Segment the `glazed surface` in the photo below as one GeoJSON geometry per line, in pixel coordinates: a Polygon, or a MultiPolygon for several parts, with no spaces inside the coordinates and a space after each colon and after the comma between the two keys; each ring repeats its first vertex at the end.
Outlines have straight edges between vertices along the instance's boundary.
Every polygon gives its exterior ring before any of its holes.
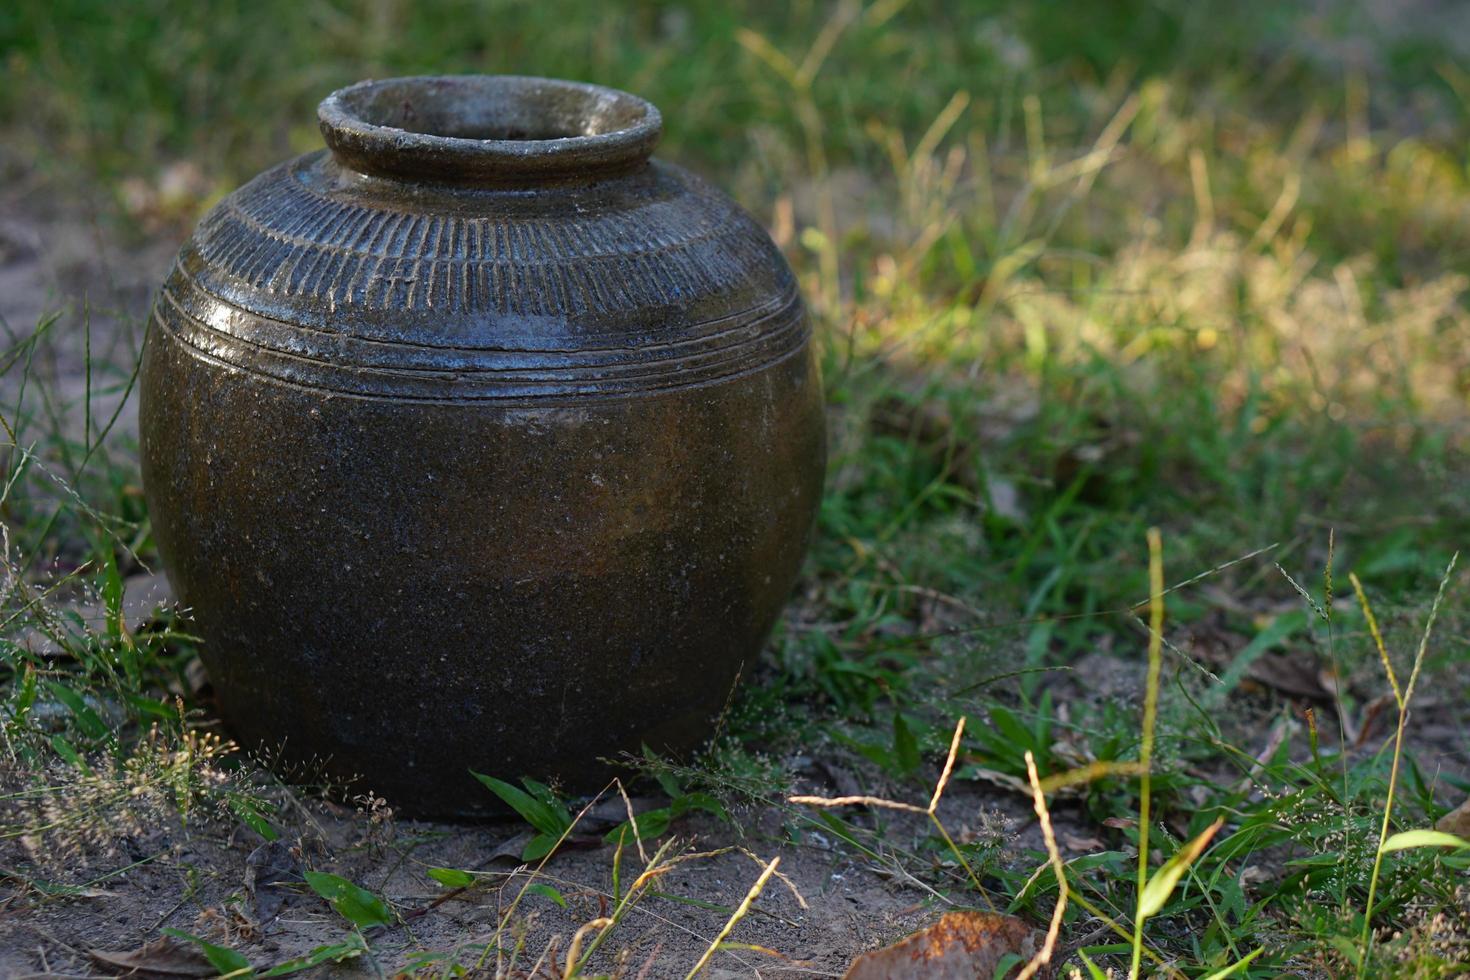
{"type": "MultiPolygon", "coordinates": [[[[375,790],[407,814],[475,816],[499,806],[467,772],[560,781],[570,792],[599,790],[623,753],[692,751],[706,737],[741,673],[752,670],[798,574],[819,503],[824,465],[824,407],[805,313],[789,267],[761,228],[719,192],[681,169],[651,160],[564,178],[569,155],[555,150],[510,154],[534,185],[469,187],[364,175],[319,152],[274,167],[221,202],[198,226],[157,298],[141,372],[142,465],[153,530],[180,601],[193,610],[202,657],[231,731],[297,776],[375,790]]],[[[596,102],[606,90],[522,80],[483,85],[596,102]]],[[[510,151],[469,146],[445,158],[482,169],[510,151]]],[[[400,164],[380,126],[358,142],[400,164]]],[[[433,80],[406,80],[437,98],[456,89],[433,80]]],[[[632,106],[633,117],[657,123],[656,111],[632,106]]]]}
{"type": "Polygon", "coordinates": [[[375,790],[405,812],[472,816],[495,803],[466,771],[557,780],[572,791],[597,791],[613,771],[599,761],[651,748],[685,757],[706,737],[741,673],[751,673],[800,567],[820,495],[823,427],[819,379],[809,358],[793,357],[728,383],[560,406],[418,403],[349,398],[222,369],[177,343],[150,344],[146,364],[144,472],[157,539],[181,600],[194,610],[205,664],[233,733],[311,779],[324,775],[375,790]]]}

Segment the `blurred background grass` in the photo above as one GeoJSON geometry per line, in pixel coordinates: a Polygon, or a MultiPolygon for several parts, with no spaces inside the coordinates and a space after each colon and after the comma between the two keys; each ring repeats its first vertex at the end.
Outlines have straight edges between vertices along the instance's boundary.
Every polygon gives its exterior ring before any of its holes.
{"type": "MultiPolygon", "coordinates": [[[[768,223],[800,272],[824,337],[835,449],[818,563],[840,609],[913,613],[923,588],[1032,615],[1110,609],[1142,594],[1142,528],[1164,525],[1179,568],[1205,569],[1253,548],[1280,542],[1277,560],[1319,566],[1333,526],[1341,559],[1402,594],[1425,587],[1470,523],[1460,483],[1465,393],[1470,389],[1464,298],[1470,245],[1465,18],[1453,4],[1413,3],[907,0],[564,5],[520,2],[201,3],[16,0],[1,11],[3,165],[58,201],[80,185],[102,190],[111,227],[124,238],[181,236],[211,202],[276,159],[320,146],[313,109],[324,92],[364,77],[437,72],[513,72],[594,80],[649,96],[666,114],[664,154],[708,173],[768,223]]],[[[1099,623],[1084,618],[1051,642],[1085,650],[1099,623]]]]}
{"type": "Polygon", "coordinates": [[[905,132],[920,132],[958,88],[986,94],[959,132],[1015,110],[1018,88],[1003,96],[1006,81],[1037,73],[1058,87],[1101,82],[1119,68],[1147,75],[1177,68],[1245,67],[1263,53],[1250,42],[1277,5],[1190,4],[1176,0],[1015,4],[932,0],[837,6],[825,2],[617,3],[577,6],[520,2],[289,2],[185,4],[156,0],[104,4],[78,0],[19,0],[0,15],[0,44],[8,51],[3,102],[7,123],[31,127],[41,145],[110,175],[145,172],[161,158],[189,157],[225,179],[240,180],[286,154],[316,147],[314,108],[323,93],[367,76],[468,72],[540,74],[585,79],[640,92],[663,107],[667,121],[666,152],[729,167],[753,154],[759,130],[798,128],[780,69],[750,53],[752,35],[801,62],[820,38],[819,56],[806,64],[824,130],[823,146],[835,161],[882,162],[863,129],[875,116],[905,132]]]}

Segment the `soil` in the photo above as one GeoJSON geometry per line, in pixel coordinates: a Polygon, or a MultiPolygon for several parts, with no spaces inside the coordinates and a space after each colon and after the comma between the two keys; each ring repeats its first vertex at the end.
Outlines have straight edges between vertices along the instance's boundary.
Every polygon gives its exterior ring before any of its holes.
{"type": "MultiPolygon", "coordinates": [[[[31,177],[7,181],[0,193],[0,323],[6,349],[28,337],[52,316],[59,315],[31,362],[28,384],[36,386],[25,402],[31,411],[41,412],[39,391],[47,392],[70,430],[80,431],[89,383],[94,431],[109,420],[120,402],[124,406],[113,431],[124,440],[136,434],[136,401],[122,399],[142,338],[149,303],[182,238],[169,234],[125,234],[119,226],[121,218],[112,204],[69,193],[61,196],[31,177]],[[90,379],[87,369],[89,349],[93,369],[90,379]]],[[[0,373],[0,397],[11,407],[25,371],[14,369],[0,373]]]]}
{"type": "MultiPolygon", "coordinates": [[[[412,969],[432,953],[438,966],[475,964],[485,946],[521,949],[508,977],[558,977],[572,937],[586,924],[611,914],[616,904],[615,863],[625,891],[665,843],[673,866],[615,929],[588,969],[623,976],[682,976],[703,955],[772,857],[781,859],[774,877],[729,938],[741,948],[719,952],[707,974],[713,977],[840,976],[856,955],[888,945],[935,921],[950,905],[916,875],[933,880],[932,859],[910,852],[930,832],[924,816],[851,808],[842,814],[852,827],[883,829],[879,855],[863,854],[789,805],[755,806],[726,823],[701,814],[675,821],[668,836],[619,851],[605,837],[628,813],[666,804],[665,800],[609,794],[578,817],[573,838],[541,868],[519,859],[530,834],[518,820],[459,824],[395,819],[389,806],[367,794],[345,805],[262,778],[236,781],[269,803],[280,837],[270,841],[214,807],[184,819],[168,799],[149,797],[109,806],[84,786],[24,800],[3,796],[3,826],[35,828],[82,814],[64,831],[0,840],[0,977],[115,975],[92,954],[135,952],[171,927],[239,952],[260,970],[352,938],[348,924],[302,881],[305,870],[338,874],[386,900],[396,924],[369,931],[370,955],[320,969],[332,976],[382,976],[412,969]],[[479,876],[472,889],[449,888],[429,875],[434,868],[462,869],[479,876]],[[516,897],[529,882],[554,888],[561,901],[541,889],[516,897]]],[[[973,784],[954,784],[938,812],[957,840],[994,840],[999,860],[1024,873],[1041,841],[1023,796],[973,784]]],[[[832,763],[812,761],[796,789],[809,794],[838,795],[858,790],[853,774],[832,763]]],[[[1058,835],[1073,852],[1102,847],[1065,808],[1057,814],[1058,835]]],[[[32,785],[22,772],[4,788],[32,785]]],[[[48,783],[64,787],[77,779],[69,773],[48,783]]],[[[485,792],[467,778],[465,792],[485,792]]]]}
{"type": "MultiPolygon", "coordinates": [[[[79,974],[95,972],[88,950],[133,950],[171,925],[235,948],[262,967],[347,939],[346,922],[300,883],[300,863],[342,875],[384,897],[406,922],[372,934],[373,955],[337,968],[346,975],[398,971],[417,950],[457,953],[460,963],[473,964],[501,921],[501,911],[529,879],[513,858],[488,861],[520,829],[512,826],[460,826],[414,822],[378,825],[360,813],[313,801],[300,808],[301,834],[275,845],[225,822],[187,832],[177,827],[127,844],[128,852],[69,875],[87,880],[111,865],[143,864],[96,884],[79,897],[20,902],[0,923],[0,974],[11,976],[40,971],[79,974]],[[450,890],[425,875],[430,866],[494,871],[486,885],[434,906],[450,890]],[[247,869],[277,852],[291,882],[247,888],[247,869]]],[[[758,831],[739,841],[723,825],[691,823],[676,832],[700,852],[739,845],[764,861],[777,856],[790,887],[773,880],[731,939],[778,952],[722,951],[716,962],[726,976],[841,973],[853,955],[897,939],[936,917],[920,888],[881,878],[854,856],[821,846],[777,847],[758,831]]],[[[683,863],[659,880],[658,891],[715,907],[699,907],[668,898],[648,898],[634,906],[600,953],[593,967],[608,970],[621,961],[636,970],[652,959],[651,977],[683,975],[703,953],[759,874],[762,866],[740,849],[683,863]]],[[[540,893],[527,896],[506,935],[524,930],[523,970],[549,948],[561,952],[548,958],[560,964],[578,927],[609,912],[613,848],[604,846],[557,855],[535,879],[556,888],[566,901],[565,910],[540,893]]],[[[639,873],[637,855],[625,854],[624,884],[639,873]]]]}

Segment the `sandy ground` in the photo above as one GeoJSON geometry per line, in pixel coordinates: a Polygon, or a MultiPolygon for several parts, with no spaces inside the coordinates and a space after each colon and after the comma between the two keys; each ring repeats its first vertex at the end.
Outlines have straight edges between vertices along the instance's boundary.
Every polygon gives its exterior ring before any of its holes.
{"type": "MultiPolygon", "coordinates": [[[[202,934],[240,951],[261,968],[348,937],[345,922],[299,882],[301,866],[338,873],[385,897],[402,923],[371,932],[373,955],[335,968],[346,975],[392,973],[408,965],[417,951],[432,950],[472,965],[505,920],[502,944],[523,940],[522,970],[550,947],[559,965],[575,930],[612,909],[612,846],[577,847],[555,857],[535,880],[554,886],[567,902],[564,910],[543,894],[529,894],[514,915],[504,911],[528,879],[511,854],[522,840],[515,826],[460,826],[406,821],[379,825],[361,813],[314,801],[295,809],[293,833],[275,845],[224,821],[187,830],[175,824],[121,840],[117,853],[58,873],[76,882],[96,881],[74,897],[13,896],[0,920],[0,975],[95,973],[89,950],[135,950],[166,925],[202,934]],[[492,871],[483,886],[436,905],[448,890],[425,874],[430,866],[492,871]],[[282,870],[282,883],[250,886],[263,866],[282,870]]],[[[855,954],[887,944],[934,920],[946,906],[895,864],[866,858],[821,832],[809,832],[802,847],[780,844],[783,813],[772,810],[742,816],[743,833],[705,818],[676,825],[673,834],[688,851],[730,851],[686,861],[658,880],[657,892],[634,906],[590,964],[595,971],[624,966],[632,976],[649,963],[648,977],[683,976],[709,945],[771,858],[779,856],[784,880],[772,880],[730,941],[768,949],[719,952],[711,976],[839,976],[855,954]]],[[[979,823],[1011,822],[992,801],[968,787],[944,804],[945,820],[960,833],[979,823]]],[[[641,860],[631,850],[624,855],[623,887],[640,872],[641,860]]],[[[894,839],[912,839],[910,817],[893,827],[894,839]]],[[[612,821],[593,818],[583,825],[606,830],[612,821]]]]}
{"type": "MultiPolygon", "coordinates": [[[[89,350],[93,369],[91,380],[93,425],[105,424],[122,399],[123,388],[140,346],[150,298],[166,273],[181,238],[173,234],[136,235],[123,233],[109,204],[68,195],[65,199],[26,178],[6,183],[0,193],[0,330],[4,330],[6,348],[27,337],[52,316],[57,316],[31,363],[29,384],[36,386],[24,404],[39,415],[44,391],[71,424],[79,424],[89,381],[86,369],[89,350]]],[[[0,376],[0,396],[13,407],[16,388],[25,372],[18,366],[0,376]]],[[[123,438],[136,434],[136,403],[128,400],[114,430],[123,438]]]]}

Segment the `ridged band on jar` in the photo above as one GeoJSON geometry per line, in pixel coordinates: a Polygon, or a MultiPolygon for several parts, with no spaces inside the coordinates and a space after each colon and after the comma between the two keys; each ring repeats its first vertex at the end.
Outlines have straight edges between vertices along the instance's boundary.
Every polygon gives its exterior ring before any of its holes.
{"type": "Polygon", "coordinates": [[[220,203],[186,244],[154,307],[156,326],[202,358],[288,383],[356,396],[447,401],[605,396],[706,384],[759,369],[797,353],[810,333],[794,277],[762,229],[729,200],[679,168],[653,163],[641,174],[548,197],[435,188],[383,208],[372,180],[343,170],[329,157],[317,153],[270,170],[220,203]],[[577,194],[588,194],[588,208],[577,207],[577,194]]]}
{"type": "Polygon", "coordinates": [[[761,307],[704,324],[696,336],[678,342],[614,347],[551,348],[449,347],[374,340],[282,322],[239,309],[211,295],[186,277],[174,276],[161,292],[154,314],[154,324],[201,358],[291,384],[362,397],[445,401],[617,395],[711,383],[765,368],[798,352],[807,343],[810,333],[802,304],[794,290],[761,307]]]}

